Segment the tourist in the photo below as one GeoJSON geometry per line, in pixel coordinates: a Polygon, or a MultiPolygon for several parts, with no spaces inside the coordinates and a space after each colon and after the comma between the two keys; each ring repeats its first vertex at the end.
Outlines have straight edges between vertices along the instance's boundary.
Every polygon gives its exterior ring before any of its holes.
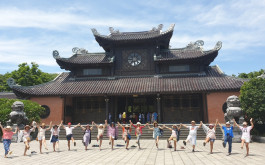
{"type": "Polygon", "coordinates": [[[113,122],[112,121],[112,117],[111,113],[109,113],[108,118],[109,119],[109,123],[113,122]]]}
{"type": "Polygon", "coordinates": [[[140,144],[140,140],[142,133],[142,129],[147,125],[141,126],[141,123],[139,122],[137,122],[136,127],[130,120],[130,124],[135,128],[135,134],[137,138],[137,142],[136,142],[138,145],[139,149],[141,149],[140,144]]]}
{"type": "Polygon", "coordinates": [[[142,115],[142,123],[145,124],[145,116],[143,112],[142,115]]]}
{"type": "Polygon", "coordinates": [[[225,149],[227,142],[229,146],[228,151],[228,155],[231,155],[232,147],[232,138],[234,137],[233,134],[233,126],[231,126],[229,120],[227,123],[226,121],[226,126],[222,126],[218,121],[218,125],[223,129],[224,133],[224,139],[223,146],[225,149]]]}
{"type": "Polygon", "coordinates": [[[126,146],[127,151],[128,149],[129,141],[131,138],[131,125],[132,123],[131,120],[129,121],[131,124],[129,125],[125,124],[127,125],[123,126],[118,122],[118,124],[122,129],[122,133],[123,131],[122,135],[124,142],[125,140],[126,146]]]}
{"type": "Polygon", "coordinates": [[[0,127],[2,131],[3,135],[2,137],[3,141],[3,143],[5,151],[5,156],[3,157],[7,158],[8,153],[10,156],[12,153],[12,151],[10,151],[10,147],[13,134],[16,134],[18,130],[18,126],[15,131],[15,132],[12,131],[12,127],[10,126],[8,126],[4,128],[3,127],[1,124],[1,121],[0,123],[0,127]]]}
{"type": "Polygon", "coordinates": [[[136,116],[134,112],[132,116],[132,120],[135,124],[136,120],[136,116]]]}
{"type": "Polygon", "coordinates": [[[28,151],[30,148],[29,144],[31,140],[30,135],[31,132],[34,131],[35,131],[35,127],[32,128],[28,125],[27,124],[24,128],[24,130],[22,130],[23,137],[23,141],[25,145],[24,156],[26,156],[27,149],[28,151]]]}
{"type": "Polygon", "coordinates": [[[173,140],[174,142],[174,151],[176,151],[177,142],[179,138],[179,133],[181,128],[181,124],[179,127],[175,124],[171,127],[173,128],[170,128],[166,126],[163,126],[168,129],[172,132],[170,137],[167,141],[169,147],[170,145],[170,141],[173,140]]]}
{"type": "Polygon", "coordinates": [[[156,122],[153,123],[153,128],[150,128],[149,123],[147,125],[150,130],[153,130],[153,138],[155,139],[156,147],[158,148],[159,137],[163,136],[162,135],[162,132],[164,127],[162,127],[158,126],[158,123],[156,122]]]}
{"type": "Polygon", "coordinates": [[[122,122],[122,114],[120,112],[118,118],[119,118],[119,122],[122,122]]]}
{"type": "Polygon", "coordinates": [[[126,122],[126,112],[123,112],[122,116],[123,122],[124,125],[126,122]]]}
{"type": "Polygon", "coordinates": [[[104,124],[97,125],[93,120],[92,125],[95,125],[97,128],[98,129],[97,140],[97,141],[101,142],[99,144],[99,150],[101,150],[102,143],[104,131],[107,125],[107,120],[105,120],[105,124],[103,125],[104,124]]]}
{"type": "Polygon", "coordinates": [[[83,127],[81,124],[80,126],[84,132],[83,139],[83,143],[85,147],[86,152],[87,150],[88,143],[89,145],[91,142],[91,132],[93,128],[93,124],[92,122],[92,126],[91,128],[89,124],[86,125],[86,127],[83,127]]]}
{"type": "Polygon", "coordinates": [[[40,154],[42,154],[42,143],[47,151],[48,150],[46,142],[45,134],[46,130],[50,130],[52,126],[52,122],[51,120],[49,128],[46,128],[45,122],[44,124],[43,122],[41,126],[38,125],[37,127],[38,129],[38,139],[40,146],[40,154]]]}
{"type": "Polygon", "coordinates": [[[77,125],[73,127],[72,128],[71,123],[70,121],[67,125],[67,126],[62,125],[63,129],[64,128],[66,132],[66,138],[68,142],[68,151],[70,151],[70,141],[71,139],[74,144],[75,147],[76,145],[76,143],[73,137],[73,132],[72,134],[73,129],[78,128],[76,127],[80,126],[80,123],[77,125]]]}
{"type": "Polygon", "coordinates": [[[110,144],[113,151],[114,141],[115,140],[118,138],[118,126],[115,126],[115,124],[113,121],[108,127],[108,132],[109,142],[109,146],[110,144]]]}
{"type": "Polygon", "coordinates": [[[55,153],[57,147],[57,150],[59,150],[59,137],[60,129],[63,124],[63,122],[62,120],[59,126],[58,125],[54,125],[51,129],[50,131],[51,133],[50,142],[53,143],[53,150],[55,153]]]}
{"type": "Polygon", "coordinates": [[[238,125],[235,120],[234,118],[234,123],[237,127],[241,129],[242,133],[241,142],[241,149],[243,149],[244,144],[246,145],[246,149],[247,151],[246,156],[249,156],[249,145],[251,137],[250,136],[250,132],[253,128],[254,126],[252,117],[250,120],[251,126],[247,126],[247,122],[243,122],[243,127],[238,125]]]}
{"type": "Polygon", "coordinates": [[[139,120],[137,121],[142,122],[142,115],[143,114],[139,113],[139,119],[138,117],[139,120]]]}
{"type": "Polygon", "coordinates": [[[154,122],[158,122],[158,116],[157,112],[154,112],[153,114],[153,118],[154,122]]]}
{"type": "Polygon", "coordinates": [[[147,114],[147,123],[149,123],[150,125],[151,121],[151,115],[149,111],[147,114]]]}
{"type": "Polygon", "coordinates": [[[216,139],[216,128],[218,121],[218,119],[216,119],[216,121],[215,125],[211,124],[210,123],[208,128],[205,124],[202,124],[202,127],[206,134],[207,135],[204,142],[203,143],[204,147],[209,141],[210,143],[210,154],[213,154],[213,146],[214,142],[216,139]]]}
{"type": "Polygon", "coordinates": [[[192,148],[192,152],[195,152],[195,148],[197,136],[197,131],[202,125],[202,121],[201,121],[199,126],[196,126],[196,122],[195,121],[191,121],[191,126],[187,126],[184,124],[181,125],[184,126],[184,127],[189,129],[189,134],[186,140],[184,141],[183,142],[183,143],[186,147],[186,143],[189,141],[192,145],[193,149],[192,148]]]}

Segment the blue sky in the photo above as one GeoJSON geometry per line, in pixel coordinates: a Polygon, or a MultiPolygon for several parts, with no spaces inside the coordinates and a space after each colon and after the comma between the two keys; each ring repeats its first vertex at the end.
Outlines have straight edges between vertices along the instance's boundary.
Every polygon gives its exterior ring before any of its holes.
{"type": "Polygon", "coordinates": [[[222,70],[228,75],[254,71],[265,69],[265,1],[257,0],[201,0],[191,1],[185,0],[181,1],[177,0],[132,0],[128,1],[120,0],[44,0],[40,1],[32,0],[0,0],[0,75],[18,68],[17,65],[23,62],[34,62],[38,63],[43,71],[53,73],[59,73],[65,71],[60,69],[52,56],[52,50],[58,50],[61,57],[70,57],[72,54],[72,47],[79,47],[84,48],[91,52],[103,52],[103,50],[94,39],[91,28],[95,28],[102,34],[109,35],[108,27],[113,27],[122,31],[142,31],[149,30],[159,24],[164,24],[164,30],[168,28],[170,24],[175,23],[175,30],[170,44],[172,48],[177,48],[184,47],[189,43],[198,40],[204,40],[204,50],[211,49],[215,46],[217,41],[223,41],[223,46],[214,62],[210,65],[219,65],[222,70]]]}

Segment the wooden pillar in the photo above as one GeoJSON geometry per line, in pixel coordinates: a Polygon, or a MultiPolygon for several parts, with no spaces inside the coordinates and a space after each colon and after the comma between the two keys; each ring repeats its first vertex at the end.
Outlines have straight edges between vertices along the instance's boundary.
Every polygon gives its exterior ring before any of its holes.
{"type": "Polygon", "coordinates": [[[106,120],[108,121],[109,107],[109,98],[106,97],[105,99],[106,107],[106,120]]]}
{"type": "Polygon", "coordinates": [[[157,110],[158,118],[158,122],[161,122],[161,99],[159,94],[157,94],[157,99],[156,97],[157,103],[157,110]]]}

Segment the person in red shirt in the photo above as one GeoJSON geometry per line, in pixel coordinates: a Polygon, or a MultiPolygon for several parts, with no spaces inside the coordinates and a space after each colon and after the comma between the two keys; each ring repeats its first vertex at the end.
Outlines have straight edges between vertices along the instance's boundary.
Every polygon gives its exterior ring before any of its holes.
{"type": "Polygon", "coordinates": [[[142,134],[142,130],[146,125],[147,124],[143,125],[142,127],[140,122],[136,122],[138,123],[135,125],[131,122],[130,123],[135,129],[135,134],[137,138],[137,142],[136,142],[138,145],[139,149],[141,149],[140,146],[140,139],[142,134]]]}
{"type": "Polygon", "coordinates": [[[4,128],[3,127],[1,124],[0,122],[0,127],[3,133],[3,143],[5,151],[5,157],[6,159],[8,154],[11,155],[12,153],[12,151],[10,151],[10,147],[13,134],[16,134],[18,130],[18,128],[16,128],[15,132],[12,132],[12,130],[11,126],[6,126],[8,127],[4,128]]]}

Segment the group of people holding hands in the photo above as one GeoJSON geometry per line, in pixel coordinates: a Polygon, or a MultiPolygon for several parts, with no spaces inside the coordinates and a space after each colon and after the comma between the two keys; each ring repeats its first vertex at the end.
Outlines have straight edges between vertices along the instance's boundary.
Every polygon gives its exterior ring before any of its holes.
{"type": "Polygon", "coordinates": [[[232,151],[232,146],[233,130],[235,125],[242,130],[241,145],[242,150],[245,144],[247,152],[246,156],[250,155],[249,154],[250,132],[254,126],[251,118],[250,121],[251,126],[248,126],[247,122],[244,122],[242,127],[238,125],[234,119],[234,126],[232,126],[228,121],[225,125],[222,125],[216,120],[215,124],[210,124],[207,126],[201,121],[199,125],[196,125],[195,121],[191,121],[191,125],[189,126],[182,124],[176,125],[175,123],[171,128],[164,125],[158,126],[160,125],[156,122],[153,123],[153,127],[152,128],[148,122],[144,126],[139,122],[133,124],[130,119],[129,124],[122,125],[118,121],[116,125],[113,121],[109,125],[106,119],[104,124],[97,124],[93,121],[90,126],[89,124],[82,126],[80,123],[73,127],[70,122],[64,127],[62,120],[59,125],[52,125],[52,121],[47,129],[45,123],[33,127],[26,125],[23,130],[19,131],[17,127],[14,133],[10,126],[3,128],[0,122],[0,127],[3,133],[3,141],[5,152],[5,157],[13,153],[10,148],[12,136],[18,132],[18,135],[22,135],[22,139],[25,145],[24,155],[25,157],[27,152],[30,148],[30,140],[31,142],[30,133],[38,127],[38,132],[37,139],[40,145],[40,152],[42,155],[42,145],[47,150],[48,150],[46,142],[45,133],[48,130],[50,130],[51,134],[49,142],[53,144],[53,150],[54,152],[59,149],[59,136],[61,128],[65,129],[66,135],[66,139],[68,142],[68,150],[70,150],[70,144],[71,140],[75,147],[76,143],[73,136],[73,129],[80,127],[84,132],[82,141],[84,145],[86,151],[88,146],[91,142],[91,133],[93,128],[96,127],[97,129],[97,141],[99,141],[99,150],[101,150],[102,142],[105,129],[107,128],[107,134],[111,148],[113,151],[114,140],[118,139],[118,127],[122,127],[122,137],[125,143],[125,147],[128,151],[129,144],[131,139],[132,126],[135,130],[136,142],[140,150],[141,149],[140,140],[143,133],[142,129],[146,127],[153,131],[153,137],[155,141],[156,147],[159,148],[159,139],[163,134],[164,129],[167,129],[171,131],[171,136],[167,139],[168,147],[172,147],[170,141],[173,141],[174,145],[174,151],[176,151],[177,143],[179,140],[180,131],[183,127],[189,129],[189,133],[187,137],[183,142],[185,146],[189,142],[192,146],[192,151],[195,152],[195,149],[197,137],[197,130],[202,127],[206,135],[203,145],[204,146],[208,143],[210,143],[210,154],[214,153],[213,152],[213,145],[216,138],[216,128],[218,124],[222,130],[224,134],[224,139],[223,146],[225,149],[227,142],[229,146],[228,149],[228,155],[230,155],[232,151]]]}

